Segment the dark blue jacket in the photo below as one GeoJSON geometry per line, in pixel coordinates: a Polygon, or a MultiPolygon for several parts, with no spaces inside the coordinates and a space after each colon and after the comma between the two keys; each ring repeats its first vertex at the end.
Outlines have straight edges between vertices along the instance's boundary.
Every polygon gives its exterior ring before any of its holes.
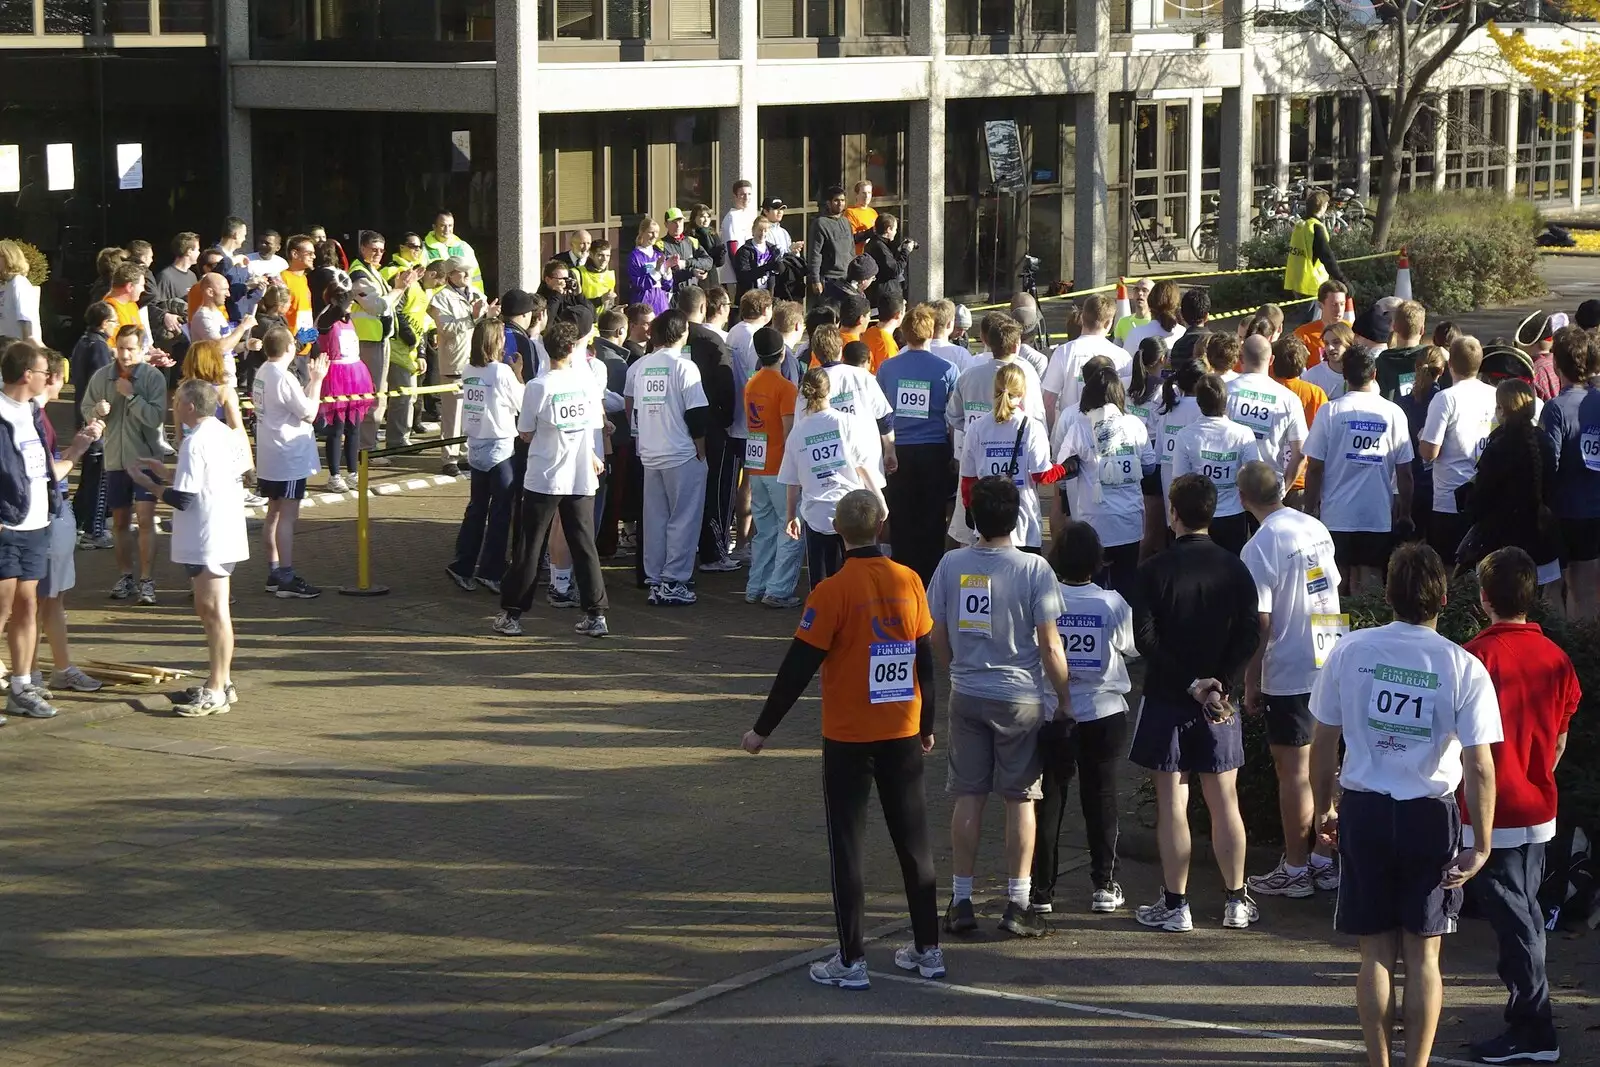
{"type": "MultiPolygon", "coordinates": [[[[30,480],[27,476],[25,462],[10,423],[0,418],[0,527],[11,527],[25,520],[29,509],[30,480]]],[[[46,480],[48,493],[47,514],[55,516],[61,503],[59,483],[47,473],[46,480]]],[[[42,409],[33,403],[33,422],[41,444],[47,440],[42,409]]]]}

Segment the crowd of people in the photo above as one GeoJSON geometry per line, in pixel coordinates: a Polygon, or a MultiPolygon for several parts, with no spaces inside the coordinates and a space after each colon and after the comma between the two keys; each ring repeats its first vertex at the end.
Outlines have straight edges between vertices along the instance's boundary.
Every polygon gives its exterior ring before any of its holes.
{"type": "Polygon", "coordinates": [[[1393,966],[1405,959],[1407,1062],[1426,1062],[1439,1009],[1438,936],[1451,930],[1467,880],[1483,888],[1512,996],[1505,1033],[1479,1047],[1485,1062],[1549,1061],[1556,1047],[1534,894],[1555,811],[1553,768],[1579,695],[1570,662],[1525,619],[1535,597],[1575,618],[1600,610],[1600,302],[1521,322],[1512,336],[1484,344],[1407,299],[1383,298],[1357,316],[1345,282],[1302,267],[1317,296],[1312,320],[1292,330],[1273,303],[1220,329],[1204,288],[1139,280],[1125,308],[1098,294],[1070,308],[1069,341],[1041,351],[1039,306],[1024,293],[979,321],[947,299],[907,307],[906,272],[917,243],[871,206],[871,183],[827,188],[803,242],[781,226],[786,205],[738,182],[719,228],[706,204],[644,220],[626,256],[580,229],[543,268],[538,288],[486,295],[476,255],[443,211],[427,234],[360,232],[351,255],[316,226],[285,239],[267,230],[247,255],[245,222],[230,217],[212,247],[184,232],[158,272],[147,242],[107,250],[70,360],[46,348],[18,248],[0,241],[0,615],[11,655],[8,712],[43,718],[56,712],[35,668],[40,629],[51,645],[53,687],[98,688],[72,661],[61,597],[73,584],[72,550],[113,548],[120,573],[110,597],[154,605],[157,504],[171,506],[172,558],[189,573],[210,663],[178,714],[214,715],[234,705],[230,575],[249,554],[245,507],[261,505],[267,592],[284,599],[320,595],[294,565],[297,510],[326,460],[328,490],[344,492],[360,458],[437,431],[446,474],[469,474],[470,496],[445,572],[460,589],[498,596],[494,632],[518,636],[544,579],[548,606],[580,610],[577,634],[607,636],[605,561],[628,553],[649,607],[693,606],[699,574],[742,571],[746,602],[801,612],[794,640],[744,748],[757,753],[820,668],[826,801],[841,951],[811,971],[824,984],[866,988],[861,868],[866,801],[875,782],[903,871],[916,939],[895,960],[929,978],[946,973],[939,935],[977,929],[972,894],[986,797],[1006,804],[1004,930],[1039,937],[1061,902],[1056,848],[1074,775],[1089,836],[1091,911],[1119,912],[1118,814],[1124,756],[1154,782],[1163,890],[1133,916],[1160,931],[1189,931],[1189,788],[1201,786],[1231,930],[1259,921],[1258,897],[1339,893],[1338,928],[1361,939],[1360,1009],[1372,1063],[1387,1063],[1393,966]],[[1279,787],[1285,851],[1276,868],[1248,877],[1235,778],[1245,759],[1239,714],[1263,715],[1279,787]],[[952,896],[939,923],[921,769],[934,743],[934,678],[950,670],[947,790],[954,795],[952,896]],[[1433,633],[1451,571],[1477,570],[1491,627],[1465,651],[1433,633]],[[1398,621],[1352,636],[1340,597],[1383,591],[1398,621]],[[63,449],[42,409],[71,381],[77,434],[63,449]],[[1129,660],[1146,662],[1138,712],[1129,714],[1129,660]],[[1462,815],[1479,831],[1460,851],[1462,815]]]}

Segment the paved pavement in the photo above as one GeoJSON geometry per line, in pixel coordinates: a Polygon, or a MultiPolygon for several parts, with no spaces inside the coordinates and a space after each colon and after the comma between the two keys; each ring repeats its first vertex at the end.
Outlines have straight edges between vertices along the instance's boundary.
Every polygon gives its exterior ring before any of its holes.
{"type": "MultiPolygon", "coordinates": [[[[375,501],[374,575],[395,590],[385,599],[338,598],[331,589],[354,580],[352,502],[318,508],[302,526],[299,569],[331,592],[316,602],[278,601],[261,592],[262,562],[243,564],[237,584],[241,704],[226,717],[179,721],[148,691],[63,700],[60,720],[0,728],[0,770],[12,799],[0,816],[0,1067],[42,1064],[476,1065],[542,1060],[614,1064],[1099,1063],[1353,1063],[1353,946],[1329,933],[1330,901],[1266,902],[1264,924],[1244,935],[1221,932],[1215,878],[1201,860],[1195,882],[1199,929],[1188,937],[1147,934],[1125,916],[1063,915],[1054,938],[1022,944],[989,932],[950,951],[951,977],[938,989],[898,980],[888,954],[900,941],[898,872],[881,827],[871,836],[869,926],[890,927],[871,950],[875,989],[857,996],[811,986],[793,961],[831,938],[814,698],[805,699],[759,759],[736,751],[788,640],[792,615],[744,605],[738,576],[705,575],[697,609],[651,612],[624,567],[610,569],[614,638],[597,643],[572,636],[573,613],[537,607],[519,641],[490,635],[491,597],[460,593],[442,575],[466,491],[459,482],[375,501]],[[647,1018],[570,1049],[562,1039],[634,1013],[647,1018]]],[[[160,565],[161,604],[145,609],[104,601],[113,563],[102,553],[81,553],[73,622],[79,657],[202,667],[203,649],[176,567],[160,565]]],[[[1485,929],[1472,923],[1445,950],[1450,979],[1441,1056],[1497,1025],[1500,994],[1485,929]]],[[[1550,952],[1568,1063],[1600,1063],[1600,955],[1593,936],[1556,938],[1550,952]]],[[[937,757],[929,769],[940,877],[949,871],[937,757]]],[[[998,817],[991,812],[979,896],[997,897],[998,817]]],[[[1153,896],[1160,875],[1137,858],[1121,874],[1132,900],[1153,896]]],[[[433,464],[411,459],[393,477],[415,477],[433,464]]],[[[1129,854],[1148,856],[1148,839],[1133,831],[1129,854]]]]}

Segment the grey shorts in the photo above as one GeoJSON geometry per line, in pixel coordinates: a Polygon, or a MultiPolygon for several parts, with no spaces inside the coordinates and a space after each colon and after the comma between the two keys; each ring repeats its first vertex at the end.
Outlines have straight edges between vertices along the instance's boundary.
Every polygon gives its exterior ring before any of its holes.
{"type": "Polygon", "coordinates": [[[1042,705],[1037,702],[1024,703],[975,697],[952,690],[949,706],[947,792],[959,795],[983,795],[994,792],[1008,799],[1039,800],[1042,796],[1041,780],[1042,768],[1036,738],[1043,719],[1042,705]]]}

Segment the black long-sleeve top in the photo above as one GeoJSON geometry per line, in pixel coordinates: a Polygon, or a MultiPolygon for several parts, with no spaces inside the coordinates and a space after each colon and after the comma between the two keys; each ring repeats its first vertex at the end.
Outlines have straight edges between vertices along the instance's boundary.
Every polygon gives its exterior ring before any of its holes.
{"type": "Polygon", "coordinates": [[[690,357],[700,372],[709,407],[708,419],[710,428],[727,430],[733,422],[736,398],[731,354],[724,339],[711,329],[699,323],[692,323],[689,328],[688,347],[690,357]]]}
{"type": "Polygon", "coordinates": [[[1202,533],[1179,537],[1172,547],[1142,564],[1137,572],[1132,603],[1136,646],[1148,664],[1144,694],[1171,701],[1191,701],[1188,688],[1197,678],[1216,678],[1228,689],[1257,649],[1259,638],[1258,602],[1254,582],[1243,562],[1202,533]]]}
{"type": "Polygon", "coordinates": [[[1316,226],[1312,228],[1313,240],[1313,257],[1321,262],[1331,279],[1343,282],[1347,281],[1332,250],[1326,226],[1316,226]]]}

